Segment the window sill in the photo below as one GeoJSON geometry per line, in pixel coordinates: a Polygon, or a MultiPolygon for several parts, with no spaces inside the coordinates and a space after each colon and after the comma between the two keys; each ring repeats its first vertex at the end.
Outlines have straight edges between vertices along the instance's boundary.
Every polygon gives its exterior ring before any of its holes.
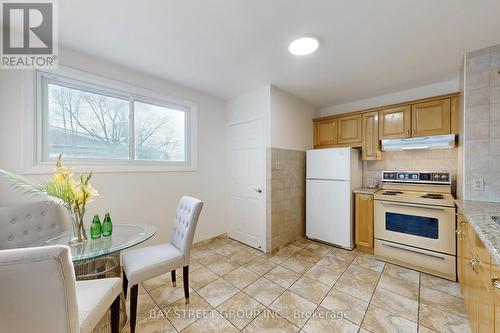
{"type": "MultiPolygon", "coordinates": [[[[97,162],[93,163],[72,163],[69,161],[64,161],[65,166],[71,168],[76,174],[81,173],[87,173],[92,172],[96,174],[101,173],[145,173],[168,172],[193,172],[197,171],[197,165],[166,163],[157,162],[131,163],[124,162],[108,163],[97,162]]],[[[51,174],[54,172],[55,162],[43,162],[31,167],[28,167],[23,174],[29,175],[46,174],[51,174]]]]}

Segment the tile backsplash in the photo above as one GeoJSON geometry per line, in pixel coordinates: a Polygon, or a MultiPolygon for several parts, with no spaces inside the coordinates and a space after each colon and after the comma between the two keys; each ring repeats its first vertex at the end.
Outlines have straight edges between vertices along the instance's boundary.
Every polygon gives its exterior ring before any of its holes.
{"type": "Polygon", "coordinates": [[[464,200],[492,201],[500,202],[500,72],[500,45],[467,53],[465,59],[465,78],[462,89],[465,96],[463,134],[464,188],[464,200]],[[473,186],[478,181],[484,184],[484,190],[479,190],[473,186]]]}
{"type": "Polygon", "coordinates": [[[273,148],[268,148],[267,151],[267,204],[267,240],[266,240],[268,252],[274,252],[282,246],[286,245],[301,237],[305,234],[305,202],[306,152],[302,151],[273,148]]]}
{"type": "Polygon", "coordinates": [[[371,185],[374,178],[380,183],[383,170],[394,171],[440,171],[451,172],[454,180],[456,178],[457,168],[457,148],[453,149],[433,150],[424,150],[388,152],[384,152],[383,160],[379,161],[363,161],[363,187],[371,185]]]}

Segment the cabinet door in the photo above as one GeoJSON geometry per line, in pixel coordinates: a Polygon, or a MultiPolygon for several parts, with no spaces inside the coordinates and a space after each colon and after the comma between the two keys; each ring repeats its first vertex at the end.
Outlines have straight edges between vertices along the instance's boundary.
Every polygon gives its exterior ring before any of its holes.
{"type": "Polygon", "coordinates": [[[362,133],[361,135],[362,128],[361,124],[362,120],[361,116],[359,113],[358,115],[346,116],[338,118],[338,144],[350,144],[350,145],[358,143],[361,144],[362,138],[362,133]]]}
{"type": "Polygon", "coordinates": [[[500,267],[492,262],[491,269],[491,280],[493,292],[494,310],[494,333],[500,333],[500,267]]]}
{"type": "Polygon", "coordinates": [[[384,139],[403,138],[410,137],[411,105],[406,105],[404,106],[400,106],[379,111],[379,129],[380,139],[384,139]]]}
{"type": "Polygon", "coordinates": [[[412,105],[412,136],[418,136],[437,135],[450,134],[451,128],[451,102],[449,97],[445,99],[415,104],[412,105]]]}
{"type": "Polygon", "coordinates": [[[355,242],[357,246],[360,246],[366,249],[373,249],[373,196],[365,194],[356,194],[355,199],[355,242]]]}
{"type": "Polygon", "coordinates": [[[326,147],[334,145],[337,143],[337,119],[325,119],[327,120],[322,120],[314,122],[314,147],[326,147]]]}
{"type": "Polygon", "coordinates": [[[362,160],[379,160],[382,158],[382,154],[380,150],[379,135],[378,112],[363,113],[362,141],[362,160]]]}
{"type": "Polygon", "coordinates": [[[464,294],[463,283],[464,273],[463,275],[464,265],[464,258],[466,255],[464,252],[466,248],[465,241],[466,243],[467,229],[467,223],[462,214],[458,212],[457,217],[457,274],[458,280],[460,284],[461,288],[462,294],[464,294]]]}

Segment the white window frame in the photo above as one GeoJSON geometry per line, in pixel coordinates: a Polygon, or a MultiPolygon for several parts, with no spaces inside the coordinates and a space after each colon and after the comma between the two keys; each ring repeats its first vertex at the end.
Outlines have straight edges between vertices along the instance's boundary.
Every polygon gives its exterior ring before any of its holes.
{"type": "Polygon", "coordinates": [[[84,172],[92,171],[97,172],[150,172],[173,171],[196,171],[198,150],[197,132],[198,110],[197,103],[165,95],[160,93],[80,71],[60,66],[57,70],[35,71],[35,113],[34,118],[35,126],[33,164],[27,173],[44,173],[53,171],[55,160],[48,158],[48,147],[46,142],[48,126],[47,112],[48,108],[41,104],[48,102],[43,98],[44,90],[47,86],[46,82],[51,82],[65,86],[117,98],[129,100],[130,119],[129,136],[130,153],[128,159],[110,159],[84,158],[80,159],[72,158],[63,158],[65,164],[72,167],[77,171],[84,172]],[[135,101],[181,110],[186,113],[185,130],[185,161],[171,161],[135,160],[135,150],[134,105],[135,101]]]}

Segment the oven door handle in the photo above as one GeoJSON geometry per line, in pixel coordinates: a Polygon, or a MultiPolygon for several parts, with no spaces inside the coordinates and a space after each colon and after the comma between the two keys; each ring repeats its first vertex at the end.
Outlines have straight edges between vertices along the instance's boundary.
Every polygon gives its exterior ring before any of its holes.
{"type": "Polygon", "coordinates": [[[420,208],[430,210],[444,211],[445,209],[443,208],[426,206],[420,205],[410,204],[392,203],[382,202],[382,205],[387,206],[397,206],[413,208],[420,208]]]}
{"type": "Polygon", "coordinates": [[[445,257],[433,254],[426,253],[415,250],[410,249],[401,247],[395,245],[384,243],[381,244],[386,247],[387,247],[401,250],[409,252],[423,255],[438,259],[443,260],[445,260],[445,257]]]}

